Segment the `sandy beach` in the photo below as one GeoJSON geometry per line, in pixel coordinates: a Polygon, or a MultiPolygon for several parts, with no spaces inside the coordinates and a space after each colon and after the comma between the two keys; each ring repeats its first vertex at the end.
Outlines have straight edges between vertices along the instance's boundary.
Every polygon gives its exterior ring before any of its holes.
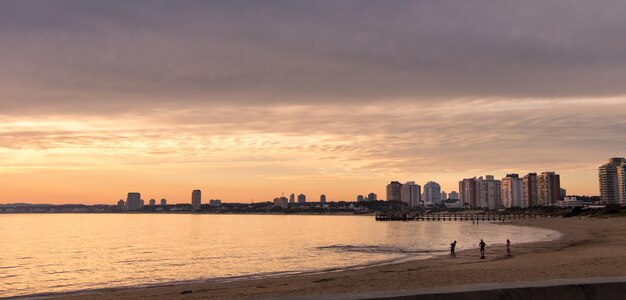
{"type": "Polygon", "coordinates": [[[308,295],[355,293],[440,287],[484,283],[515,282],[567,278],[612,277],[626,276],[626,218],[556,218],[529,220],[515,220],[511,224],[523,226],[534,226],[557,230],[563,234],[561,238],[555,241],[518,245],[512,236],[513,257],[506,257],[504,245],[487,246],[486,260],[479,260],[478,249],[467,250],[457,253],[456,259],[445,256],[381,266],[335,272],[221,283],[211,282],[104,291],[58,295],[50,298],[96,299],[181,298],[238,299],[247,298],[286,297],[308,295]]]}

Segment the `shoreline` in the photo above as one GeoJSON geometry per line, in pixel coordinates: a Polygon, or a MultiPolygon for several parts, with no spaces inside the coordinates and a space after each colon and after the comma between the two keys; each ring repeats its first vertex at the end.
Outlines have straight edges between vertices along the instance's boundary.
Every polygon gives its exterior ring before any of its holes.
{"type": "MultiPolygon", "coordinates": [[[[493,243],[487,249],[487,259],[483,261],[478,260],[477,249],[466,249],[457,252],[457,259],[451,259],[446,253],[423,259],[401,258],[397,260],[338,269],[330,269],[293,274],[287,273],[279,273],[275,276],[264,274],[182,282],[178,281],[140,286],[117,287],[89,290],[19,296],[19,298],[56,299],[77,299],[86,297],[91,299],[130,298],[144,297],[175,298],[190,294],[194,297],[221,298],[258,298],[288,296],[307,296],[320,294],[316,288],[321,287],[323,291],[331,291],[335,294],[352,293],[363,291],[381,291],[393,289],[439,287],[453,283],[448,281],[434,282],[426,281],[419,284],[411,283],[401,284],[394,280],[391,285],[383,284],[360,286],[349,278],[362,279],[369,277],[385,282],[384,278],[376,278],[383,274],[392,274],[396,276],[405,273],[413,278],[420,270],[422,275],[431,269],[444,268],[454,266],[479,266],[485,263],[495,263],[510,259],[503,255],[504,245],[493,243]]],[[[571,246],[575,242],[568,242],[568,235],[579,231],[570,232],[559,230],[572,221],[581,222],[581,220],[554,218],[555,219],[515,220],[511,222],[492,222],[497,224],[546,228],[559,231],[561,235],[556,240],[513,245],[514,258],[525,255],[557,252],[571,246]]],[[[468,284],[475,281],[461,280],[456,284],[468,284]]],[[[579,240],[588,238],[579,234],[579,240]]],[[[593,218],[582,222],[595,222],[593,218]]],[[[624,225],[626,218],[621,218],[624,225]]]]}
{"type": "Polygon", "coordinates": [[[509,258],[504,255],[504,246],[499,243],[487,248],[487,260],[478,260],[477,249],[467,249],[457,252],[456,260],[443,255],[422,259],[356,268],[300,274],[282,274],[276,277],[252,278],[230,281],[205,280],[192,282],[176,282],[154,286],[114,288],[103,290],[78,291],[59,294],[31,295],[22,298],[63,299],[107,299],[114,298],[131,299],[143,297],[178,298],[189,296],[196,298],[256,298],[310,296],[328,294],[362,293],[409,289],[429,288],[482,283],[512,282],[568,278],[607,277],[626,276],[626,253],[622,253],[626,243],[626,218],[597,219],[587,218],[520,220],[498,224],[538,227],[555,230],[561,233],[560,238],[551,241],[522,244],[512,244],[513,257],[509,258]]]}

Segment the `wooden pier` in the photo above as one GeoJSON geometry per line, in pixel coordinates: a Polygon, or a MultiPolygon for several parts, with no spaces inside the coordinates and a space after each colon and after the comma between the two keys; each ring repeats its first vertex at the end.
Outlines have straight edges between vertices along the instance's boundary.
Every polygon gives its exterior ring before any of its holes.
{"type": "Polygon", "coordinates": [[[431,214],[429,213],[423,214],[412,212],[408,213],[380,213],[376,215],[376,221],[500,221],[520,219],[530,219],[551,218],[562,217],[562,214],[498,214],[494,213],[476,214],[443,214],[437,213],[431,214]]]}

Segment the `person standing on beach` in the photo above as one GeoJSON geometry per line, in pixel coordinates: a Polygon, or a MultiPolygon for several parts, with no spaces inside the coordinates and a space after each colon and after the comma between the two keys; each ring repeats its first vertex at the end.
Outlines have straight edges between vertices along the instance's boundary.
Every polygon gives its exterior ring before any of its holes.
{"type": "Polygon", "coordinates": [[[457,244],[456,239],[455,242],[454,240],[452,244],[451,242],[450,249],[450,254],[452,258],[455,258],[456,256],[455,252],[456,242],[457,244]]]}
{"type": "Polygon", "coordinates": [[[510,248],[511,244],[509,239],[508,238],[506,244],[507,256],[511,256],[511,250],[510,248]]]}
{"type": "Polygon", "coordinates": [[[483,259],[486,257],[484,256],[486,244],[483,240],[482,238],[479,244],[481,256],[481,259],[483,259]]]}

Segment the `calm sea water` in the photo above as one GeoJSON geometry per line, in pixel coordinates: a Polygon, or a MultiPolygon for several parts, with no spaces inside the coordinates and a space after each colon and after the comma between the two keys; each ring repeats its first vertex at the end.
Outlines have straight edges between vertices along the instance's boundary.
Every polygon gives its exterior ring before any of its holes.
{"type": "Polygon", "coordinates": [[[490,245],[501,244],[509,238],[515,243],[556,239],[559,232],[542,229],[483,223],[474,227],[471,222],[376,222],[373,216],[296,216],[274,215],[204,215],[178,214],[0,214],[0,297],[91,289],[158,284],[168,282],[235,278],[251,276],[266,276],[362,266],[410,258],[420,259],[447,252],[451,240],[457,240],[459,250],[475,247],[481,237],[490,245]]]}

